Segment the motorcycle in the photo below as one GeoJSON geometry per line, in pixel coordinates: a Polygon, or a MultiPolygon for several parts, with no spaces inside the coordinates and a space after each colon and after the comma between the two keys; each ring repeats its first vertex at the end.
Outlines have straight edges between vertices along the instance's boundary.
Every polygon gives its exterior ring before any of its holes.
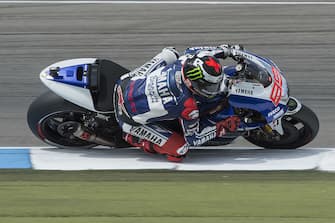
{"type": "MultiPolygon", "coordinates": [[[[43,69],[40,74],[40,79],[50,90],[43,94],[33,101],[28,110],[27,117],[28,124],[33,134],[48,144],[60,148],[89,148],[101,145],[120,148],[131,146],[122,140],[122,132],[114,116],[113,95],[114,85],[121,75],[128,73],[128,69],[110,60],[93,58],[81,58],[57,62],[43,69]]],[[[289,95],[289,88],[286,79],[275,63],[271,60],[243,50],[233,49],[231,51],[238,63],[224,68],[224,72],[227,80],[228,91],[225,97],[225,104],[222,108],[226,116],[238,116],[241,120],[237,131],[228,133],[224,136],[207,142],[201,146],[221,146],[229,144],[239,137],[243,137],[250,142],[257,146],[273,149],[295,149],[305,145],[315,138],[319,129],[319,122],[315,113],[297,99],[289,95]]],[[[161,122],[164,126],[181,132],[180,126],[174,120],[161,122]]]]}

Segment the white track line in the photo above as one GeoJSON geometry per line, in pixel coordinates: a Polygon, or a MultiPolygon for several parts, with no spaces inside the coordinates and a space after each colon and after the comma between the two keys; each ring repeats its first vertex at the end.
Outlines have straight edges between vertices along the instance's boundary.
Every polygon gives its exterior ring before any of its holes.
{"type": "Polygon", "coordinates": [[[335,2],[326,1],[322,2],[300,2],[278,1],[270,2],[262,1],[253,1],[249,2],[241,1],[237,2],[231,1],[80,1],[82,0],[76,1],[56,1],[58,0],[52,1],[18,1],[12,0],[14,1],[0,1],[0,4],[191,4],[196,5],[194,4],[203,5],[335,5],[335,2]]]}

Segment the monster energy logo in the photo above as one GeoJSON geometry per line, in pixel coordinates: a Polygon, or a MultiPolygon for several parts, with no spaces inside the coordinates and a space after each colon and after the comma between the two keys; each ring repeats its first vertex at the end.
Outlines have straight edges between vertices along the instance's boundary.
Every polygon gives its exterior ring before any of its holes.
{"type": "Polygon", "coordinates": [[[203,78],[203,74],[201,69],[199,65],[198,67],[195,68],[187,72],[186,71],[186,76],[191,80],[193,81],[199,79],[203,78]]]}

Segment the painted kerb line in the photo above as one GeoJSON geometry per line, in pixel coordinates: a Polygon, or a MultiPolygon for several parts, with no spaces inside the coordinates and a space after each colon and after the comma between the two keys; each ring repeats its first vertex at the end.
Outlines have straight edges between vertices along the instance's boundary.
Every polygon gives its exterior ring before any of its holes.
{"type": "Polygon", "coordinates": [[[241,1],[240,2],[228,1],[79,1],[24,1],[17,1],[0,1],[0,4],[187,4],[210,5],[335,5],[335,2],[331,2],[327,1],[323,2],[300,2],[276,1],[272,2],[260,1],[245,2],[241,1]]]}

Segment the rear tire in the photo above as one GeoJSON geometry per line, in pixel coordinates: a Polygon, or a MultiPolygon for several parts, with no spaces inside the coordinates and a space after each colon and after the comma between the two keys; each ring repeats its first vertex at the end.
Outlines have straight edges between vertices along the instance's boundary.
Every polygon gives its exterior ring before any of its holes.
{"type": "Polygon", "coordinates": [[[263,133],[259,129],[250,131],[249,136],[245,137],[248,141],[258,146],[266,148],[275,149],[295,149],[303,146],[307,144],[313,140],[316,136],[319,130],[319,121],[315,113],[304,104],[300,110],[300,111],[292,115],[283,117],[282,122],[284,133],[285,134],[277,139],[270,139],[263,133]]]}
{"type": "MultiPolygon", "coordinates": [[[[47,144],[61,148],[91,148],[97,145],[91,143],[72,136],[61,135],[59,129],[61,126],[60,124],[66,121],[70,122],[80,122],[80,117],[84,114],[91,112],[81,107],[75,105],[67,101],[50,91],[48,91],[37,98],[30,106],[28,110],[27,117],[28,126],[31,130],[35,136],[39,138],[47,144]]],[[[69,126],[65,126],[69,128],[69,126]]]]}

